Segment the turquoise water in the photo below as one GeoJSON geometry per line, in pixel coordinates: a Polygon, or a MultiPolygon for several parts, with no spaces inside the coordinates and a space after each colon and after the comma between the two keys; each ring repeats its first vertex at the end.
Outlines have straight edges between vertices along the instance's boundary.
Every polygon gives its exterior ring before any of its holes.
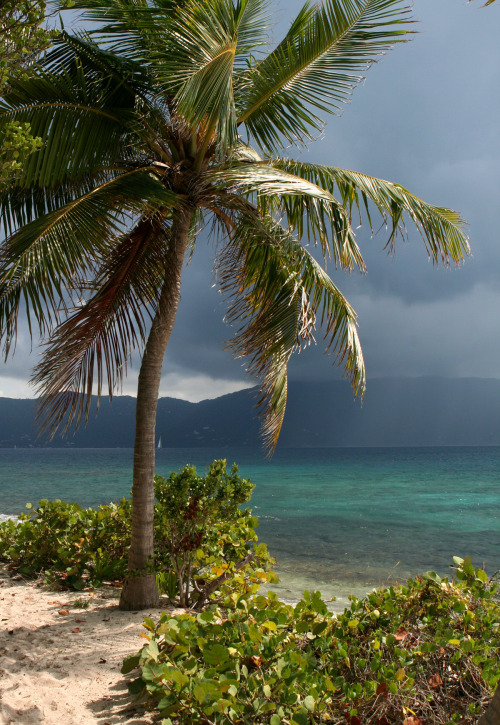
{"type": "MultiPolygon", "coordinates": [[[[282,580],[279,590],[284,598],[296,599],[304,588],[319,588],[328,596],[336,595],[342,604],[348,593],[362,594],[374,586],[430,569],[446,574],[453,555],[470,555],[490,573],[500,568],[500,447],[470,448],[299,449],[278,451],[271,461],[264,460],[260,452],[247,449],[162,449],[157,452],[157,473],[166,474],[189,462],[202,470],[217,456],[239,464],[241,473],[257,484],[251,505],[260,520],[259,536],[278,560],[277,568],[282,580]]],[[[70,499],[89,507],[129,494],[131,478],[132,450],[121,449],[0,449],[0,514],[18,514],[28,500],[35,504],[41,497],[70,499]]]]}

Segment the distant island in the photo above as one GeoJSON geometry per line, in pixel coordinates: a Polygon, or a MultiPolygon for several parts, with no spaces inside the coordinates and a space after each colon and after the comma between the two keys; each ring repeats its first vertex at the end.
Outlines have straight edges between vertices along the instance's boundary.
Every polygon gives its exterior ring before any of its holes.
{"type": "MultiPolygon", "coordinates": [[[[289,387],[289,402],[279,446],[284,448],[297,447],[377,446],[433,446],[500,445],[500,379],[466,379],[408,378],[404,379],[377,379],[369,381],[364,403],[353,399],[349,384],[340,380],[317,383],[291,383],[289,387]]],[[[231,446],[261,447],[258,417],[255,408],[257,392],[254,388],[195,403],[172,398],[163,398],[159,400],[157,422],[157,440],[161,439],[163,447],[178,447],[231,446]]],[[[21,447],[133,447],[135,399],[127,396],[116,396],[111,406],[103,399],[98,416],[92,414],[88,425],[64,438],[58,436],[50,443],[37,437],[34,425],[35,400],[0,398],[0,448],[21,447]]]]}

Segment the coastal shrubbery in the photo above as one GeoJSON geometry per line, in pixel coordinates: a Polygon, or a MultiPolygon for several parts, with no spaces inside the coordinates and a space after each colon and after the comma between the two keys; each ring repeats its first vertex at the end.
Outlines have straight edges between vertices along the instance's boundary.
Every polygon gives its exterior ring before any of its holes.
{"type": "MultiPolygon", "coordinates": [[[[202,606],[208,601],[225,598],[234,593],[257,591],[261,583],[276,579],[270,568],[273,562],[264,544],[259,544],[255,529],[259,523],[249,509],[239,508],[249,501],[254,487],[250,481],[240,477],[236,465],[228,472],[225,461],[214,461],[205,476],[199,476],[193,466],[187,466],[167,479],[160,476],[155,476],[155,561],[150,563],[156,573],[160,590],[183,606],[202,606]]],[[[22,515],[18,522],[9,521],[0,525],[0,557],[19,573],[28,576],[42,575],[51,583],[79,590],[89,586],[99,586],[105,581],[122,581],[127,569],[127,556],[131,534],[131,502],[127,498],[116,503],[85,509],[73,503],[42,500],[35,510],[28,504],[28,513],[22,515]]]]}
{"type": "MultiPolygon", "coordinates": [[[[306,593],[295,607],[280,601],[274,593],[258,595],[259,585],[276,579],[270,569],[273,562],[264,544],[257,544],[256,520],[244,506],[250,499],[254,485],[239,476],[236,465],[228,472],[225,461],[215,461],[203,477],[190,465],[167,478],[155,477],[155,569],[160,589],[186,610],[180,615],[162,614],[158,622],[146,618],[147,644],[124,662],[123,674],[139,670],[129,689],[159,711],[165,725],[216,723],[220,725],[310,725],[337,721],[352,725],[471,725],[476,722],[500,679],[500,611],[498,583],[467,559],[454,558],[455,577],[442,579],[432,571],[401,585],[374,591],[362,599],[353,598],[342,614],[332,615],[319,592],[306,593]]],[[[42,501],[18,520],[0,524],[0,558],[26,577],[43,573],[48,582],[78,590],[110,581],[119,583],[126,574],[126,556],[131,534],[131,502],[126,499],[90,510],[60,501],[42,501]]]]}
{"type": "Polygon", "coordinates": [[[278,580],[271,570],[274,560],[269,556],[266,545],[258,542],[256,531],[259,522],[249,509],[239,508],[250,500],[254,486],[248,479],[240,478],[236,464],[228,472],[225,460],[212,462],[205,477],[197,475],[195,467],[188,465],[178,473],[172,473],[168,479],[155,476],[155,539],[157,568],[162,572],[168,572],[168,584],[182,606],[194,606],[199,609],[218,592],[217,598],[222,599],[235,593],[257,591],[262,583],[278,580]]]}
{"type": "Polygon", "coordinates": [[[484,572],[473,568],[471,561],[456,558],[457,579],[442,579],[432,571],[403,585],[379,590],[360,600],[353,597],[343,614],[332,616],[318,592],[309,593],[294,607],[279,601],[276,596],[240,595],[225,609],[214,606],[197,615],[190,613],[173,616],[163,613],[158,623],[145,619],[148,641],[140,653],[124,660],[124,674],[139,666],[141,675],[129,686],[133,693],[147,695],[161,712],[164,724],[189,723],[296,725],[344,721],[349,725],[403,723],[407,725],[474,723],[500,678],[500,650],[498,585],[488,580],[484,572]]]}
{"type": "Polygon", "coordinates": [[[131,519],[131,504],[126,498],[119,502],[103,505],[96,509],[89,508],[85,509],[76,504],[57,500],[41,500],[37,509],[27,504],[28,512],[20,516],[18,521],[8,521],[0,524],[0,558],[8,563],[12,569],[28,577],[43,574],[47,583],[80,590],[88,586],[99,586],[104,581],[120,579],[125,575],[127,547],[130,543],[131,519]]]}

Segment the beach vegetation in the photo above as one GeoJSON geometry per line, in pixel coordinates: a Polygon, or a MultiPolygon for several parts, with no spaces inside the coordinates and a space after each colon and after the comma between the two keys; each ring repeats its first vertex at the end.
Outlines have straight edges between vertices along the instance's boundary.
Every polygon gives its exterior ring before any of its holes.
{"type": "MultiPolygon", "coordinates": [[[[209,602],[224,601],[230,596],[257,591],[261,584],[278,580],[272,569],[273,561],[264,543],[259,543],[256,531],[259,522],[249,509],[241,506],[249,502],[254,486],[250,481],[239,476],[236,464],[228,471],[225,459],[211,463],[205,476],[198,475],[194,466],[187,466],[167,478],[155,476],[156,503],[154,512],[155,550],[150,566],[156,573],[156,583],[161,594],[168,594],[170,601],[184,607],[202,608],[209,602]]],[[[0,558],[8,563],[12,569],[25,576],[43,575],[47,584],[77,590],[101,586],[104,582],[120,584],[127,573],[127,554],[130,544],[132,525],[132,508],[130,499],[124,498],[118,502],[86,509],[74,503],[42,500],[36,508],[29,504],[27,512],[17,520],[0,523],[0,558]]]]}
{"type": "Polygon", "coordinates": [[[209,606],[203,613],[162,614],[157,622],[144,620],[147,642],[139,653],[126,658],[122,669],[124,675],[139,668],[139,677],[130,683],[131,692],[149,699],[163,716],[163,724],[182,723],[301,725],[344,721],[349,725],[371,724],[444,725],[477,723],[500,679],[500,608],[498,582],[474,567],[470,558],[453,560],[457,576],[442,578],[432,571],[401,584],[374,591],[362,599],[353,598],[342,614],[332,615],[319,592],[305,592],[303,599],[293,606],[280,601],[275,595],[235,595],[225,607],[209,606]]]}
{"type": "Polygon", "coordinates": [[[87,597],[87,598],[80,597],[71,602],[70,606],[77,609],[87,609],[89,608],[91,603],[91,599],[87,597]]]}
{"type": "Polygon", "coordinates": [[[255,485],[240,476],[236,464],[228,472],[225,460],[212,462],[205,477],[198,475],[194,466],[186,466],[178,473],[171,473],[168,479],[160,476],[155,476],[155,538],[156,566],[164,575],[169,596],[174,592],[180,606],[200,609],[215,596],[224,597],[236,588],[240,592],[257,591],[261,584],[276,580],[271,568],[273,562],[264,543],[258,543],[256,531],[259,522],[249,509],[242,509],[241,505],[248,503],[255,485]]]}
{"type": "Polygon", "coordinates": [[[8,521],[0,524],[0,558],[8,563],[12,569],[25,576],[37,576],[43,573],[46,583],[78,590],[91,586],[99,586],[103,582],[123,578],[126,568],[124,560],[130,539],[130,528],[131,510],[130,501],[123,499],[119,502],[101,506],[97,509],[83,508],[75,503],[69,503],[59,500],[41,500],[37,507],[29,506],[28,511],[20,516],[18,521],[8,521]]]}
{"type": "MultiPolygon", "coordinates": [[[[47,9],[47,3],[43,0],[3,0],[0,4],[0,95],[8,86],[10,80],[24,78],[29,67],[49,45],[54,33],[48,26],[49,17],[53,14],[55,8],[47,9]]],[[[30,122],[10,120],[5,126],[0,144],[0,188],[6,188],[20,171],[27,157],[42,146],[42,138],[31,133],[30,122]]],[[[71,0],[61,1],[61,7],[71,6],[71,0]]]]}
{"type": "Polygon", "coordinates": [[[106,388],[110,398],[120,385],[134,350],[142,356],[137,391],[131,545],[120,607],[134,610],[158,605],[157,573],[149,566],[154,557],[155,418],[164,355],[174,326],[184,263],[191,257],[201,229],[213,230],[218,247],[215,264],[217,285],[228,301],[228,319],[236,333],[229,346],[234,354],[245,359],[249,374],[260,381],[264,440],[270,451],[275,447],[284,417],[287,395],[287,365],[293,352],[314,341],[321,324],[325,344],[357,392],[365,390],[365,372],[355,312],[325,269],[328,258],[337,269],[366,271],[354,229],[362,215],[371,230],[379,226],[376,216],[387,222],[387,249],[392,250],[398,235],[405,236],[405,216],[419,229],[428,255],[435,263],[459,263],[470,251],[459,213],[426,203],[398,184],[346,169],[290,159],[290,148],[304,146],[323,132],[325,115],[340,113],[367,69],[395,44],[409,39],[411,18],[405,0],[331,0],[303,6],[283,39],[268,53],[271,17],[267,0],[148,0],[73,0],[72,5],[92,27],[91,31],[58,32],[49,51],[20,78],[10,77],[0,103],[0,143],[12,124],[30,124],[29,133],[42,142],[27,158],[15,178],[0,194],[0,212],[5,235],[0,257],[0,332],[7,355],[15,349],[19,314],[27,313],[30,333],[45,338],[44,352],[32,379],[40,395],[40,424],[53,434],[89,417],[93,390],[99,397],[106,388]]]}

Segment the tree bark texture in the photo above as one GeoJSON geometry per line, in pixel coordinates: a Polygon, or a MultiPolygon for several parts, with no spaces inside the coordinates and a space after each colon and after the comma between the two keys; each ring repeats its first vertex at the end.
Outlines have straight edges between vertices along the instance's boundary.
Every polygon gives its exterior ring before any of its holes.
{"type": "Polygon", "coordinates": [[[496,690],[493,698],[491,702],[485,712],[479,720],[477,725],[500,725],[500,683],[499,683],[496,690]]]}
{"type": "Polygon", "coordinates": [[[159,597],[153,565],[154,547],[153,533],[156,413],[164,354],[173,328],[180,295],[182,268],[187,247],[191,213],[183,212],[175,219],[172,226],[172,235],[165,261],[165,278],[156,314],[153,321],[142,359],[138,382],[136,410],[136,426],[134,450],[132,501],[132,536],[128,562],[128,575],[124,583],[119,604],[121,610],[139,610],[159,606],[159,597]]]}

